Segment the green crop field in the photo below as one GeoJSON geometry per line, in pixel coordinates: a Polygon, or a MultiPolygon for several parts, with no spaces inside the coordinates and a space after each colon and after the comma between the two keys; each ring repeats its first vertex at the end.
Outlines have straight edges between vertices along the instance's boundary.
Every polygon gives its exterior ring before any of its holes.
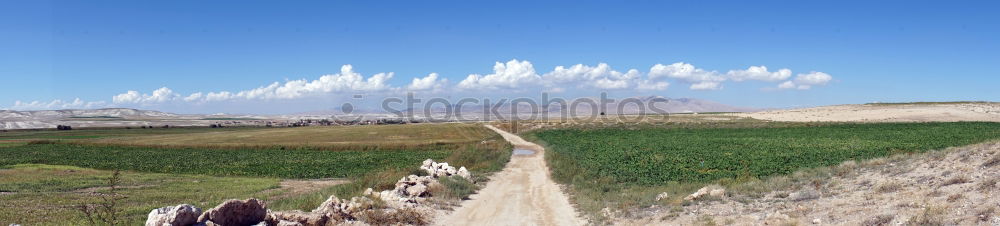
{"type": "Polygon", "coordinates": [[[707,184],[717,183],[737,186],[741,181],[750,182],[818,167],[833,166],[848,160],[861,160],[887,156],[898,153],[916,152],[970,144],[1000,139],[1000,123],[980,122],[933,123],[872,123],[854,124],[832,123],[682,123],[657,126],[595,128],[569,128],[544,130],[529,132],[525,136],[546,146],[546,159],[551,167],[553,179],[567,185],[578,208],[597,219],[601,219],[600,211],[605,208],[645,207],[652,205],[683,205],[682,197],[707,184]],[[663,201],[653,200],[657,193],[669,192],[671,198],[663,201]]]}
{"type": "Polygon", "coordinates": [[[62,144],[29,144],[15,147],[0,148],[0,155],[4,156],[0,161],[0,165],[24,164],[29,163],[56,165],[67,165],[99,169],[113,169],[143,172],[210,175],[219,176],[239,176],[289,178],[324,178],[357,176],[380,168],[413,166],[425,159],[442,159],[450,154],[447,150],[427,151],[389,150],[365,151],[272,150],[260,149],[229,149],[211,150],[188,148],[157,148],[62,144]]]}
{"type": "Polygon", "coordinates": [[[702,182],[742,176],[763,177],[791,172],[797,169],[837,164],[846,160],[855,160],[886,156],[895,153],[936,149],[982,142],[987,140],[1000,138],[1000,123],[898,123],[876,124],[848,124],[778,128],[721,128],[699,129],[668,128],[628,129],[602,129],[588,130],[562,129],[537,132],[535,136],[544,141],[553,152],[567,157],[596,175],[615,179],[618,183],[643,184],[658,184],[670,181],[693,181],[702,182]]]}

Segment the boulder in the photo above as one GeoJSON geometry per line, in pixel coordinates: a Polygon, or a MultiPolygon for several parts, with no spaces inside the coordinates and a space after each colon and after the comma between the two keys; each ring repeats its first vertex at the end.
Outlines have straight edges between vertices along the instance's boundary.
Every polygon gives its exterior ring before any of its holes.
{"type": "Polygon", "coordinates": [[[198,222],[209,222],[218,225],[228,226],[231,225],[253,225],[264,221],[267,216],[267,210],[262,201],[255,199],[248,199],[246,200],[229,200],[205,212],[198,218],[198,222]]]}
{"type": "Polygon", "coordinates": [[[721,186],[714,185],[712,186],[708,186],[701,188],[694,193],[691,194],[685,197],[684,200],[690,201],[706,196],[706,195],[716,197],[723,197],[725,194],[725,189],[720,187],[721,186]]]}
{"type": "Polygon", "coordinates": [[[665,192],[658,194],[655,199],[657,201],[661,201],[661,200],[669,198],[669,193],[665,192]]]}
{"type": "Polygon", "coordinates": [[[183,204],[176,206],[168,206],[152,210],[148,215],[145,225],[148,226],[186,226],[193,225],[198,222],[198,217],[202,214],[202,210],[191,205],[187,204],[183,204]]]}
{"type": "Polygon", "coordinates": [[[280,211],[278,212],[269,212],[267,221],[271,224],[276,225],[282,225],[283,221],[287,225],[316,226],[321,226],[326,225],[329,219],[329,216],[319,213],[308,212],[298,211],[280,211]]]}
{"type": "Polygon", "coordinates": [[[457,175],[466,179],[470,181],[472,181],[471,174],[464,166],[457,171],[457,175]]]}
{"type": "Polygon", "coordinates": [[[427,188],[427,186],[423,184],[415,184],[417,185],[413,185],[406,188],[406,192],[408,196],[415,197],[421,197],[426,196],[427,188]]]}

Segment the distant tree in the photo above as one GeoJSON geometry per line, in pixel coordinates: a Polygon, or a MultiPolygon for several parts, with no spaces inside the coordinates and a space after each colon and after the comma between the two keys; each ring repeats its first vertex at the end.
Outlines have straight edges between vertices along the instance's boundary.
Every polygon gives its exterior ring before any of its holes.
{"type": "Polygon", "coordinates": [[[72,127],[67,125],[57,125],[57,130],[72,130],[72,127]]]}
{"type": "Polygon", "coordinates": [[[169,128],[171,127],[168,125],[163,125],[162,128],[166,128],[164,129],[169,128]]]}

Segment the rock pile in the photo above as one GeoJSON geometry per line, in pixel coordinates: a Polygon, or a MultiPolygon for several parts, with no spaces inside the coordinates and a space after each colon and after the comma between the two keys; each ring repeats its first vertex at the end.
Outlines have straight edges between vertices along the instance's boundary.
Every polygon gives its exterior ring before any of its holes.
{"type": "Polygon", "coordinates": [[[472,180],[470,172],[463,166],[457,169],[453,166],[449,166],[448,163],[440,163],[436,162],[431,159],[425,160],[420,168],[428,172],[428,174],[435,178],[446,177],[457,175],[471,181],[472,180]]]}
{"type": "Polygon", "coordinates": [[[310,212],[298,211],[270,211],[262,201],[256,199],[238,200],[229,200],[205,212],[191,205],[184,204],[177,206],[171,206],[155,209],[148,215],[146,226],[163,226],[218,225],[226,226],[231,225],[297,226],[327,225],[335,223],[357,223],[363,215],[376,211],[384,213],[391,213],[408,209],[429,208],[419,205],[433,196],[430,188],[441,185],[436,178],[457,176],[471,180],[471,175],[465,167],[456,168],[445,163],[439,163],[427,158],[420,168],[428,172],[429,176],[409,175],[398,180],[393,189],[376,192],[369,188],[365,191],[363,196],[346,199],[340,199],[335,196],[331,196],[318,207],[310,212]]]}

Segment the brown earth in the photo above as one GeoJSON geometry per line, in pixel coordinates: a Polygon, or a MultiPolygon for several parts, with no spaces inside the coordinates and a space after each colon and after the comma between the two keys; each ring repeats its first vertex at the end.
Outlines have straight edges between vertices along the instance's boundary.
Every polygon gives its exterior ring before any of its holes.
{"type": "Polygon", "coordinates": [[[534,154],[524,155],[514,155],[503,170],[493,175],[487,185],[476,194],[472,196],[453,212],[449,213],[441,213],[435,223],[442,225],[582,225],[586,223],[576,212],[561,189],[549,176],[549,170],[544,159],[544,148],[536,144],[528,142],[517,136],[489,125],[486,126],[502,135],[505,139],[517,148],[532,150],[534,154]]]}

